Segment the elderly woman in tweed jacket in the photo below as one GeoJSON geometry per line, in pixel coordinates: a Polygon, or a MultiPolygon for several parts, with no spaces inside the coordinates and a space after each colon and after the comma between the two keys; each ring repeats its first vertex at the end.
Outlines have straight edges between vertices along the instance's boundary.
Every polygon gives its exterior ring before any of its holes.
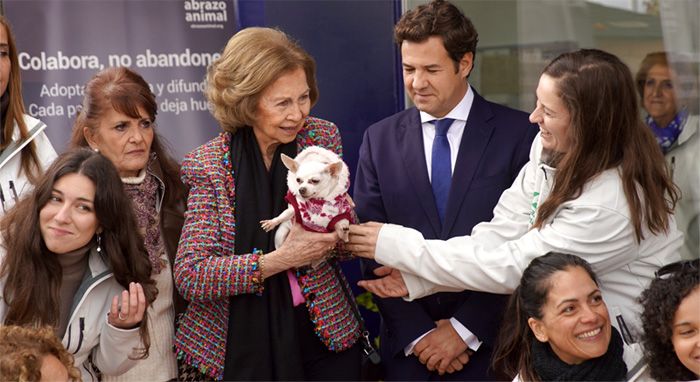
{"type": "Polygon", "coordinates": [[[278,215],[286,206],[286,170],[279,157],[283,153],[292,157],[307,146],[318,145],[341,154],[341,146],[338,129],[333,123],[309,116],[310,109],[318,97],[313,59],[282,32],[267,28],[248,28],[239,32],[230,39],[221,56],[209,69],[207,96],[213,107],[212,112],[224,130],[220,135],[187,155],[182,165],[182,180],[189,188],[186,217],[175,265],[175,278],[178,289],[189,302],[188,310],[178,323],[175,345],[178,356],[185,364],[180,373],[182,379],[267,380],[358,380],[360,367],[359,324],[352,311],[352,303],[343,292],[345,280],[335,261],[327,261],[315,268],[307,266],[314,260],[326,257],[336,244],[337,235],[306,232],[296,224],[283,245],[275,250],[273,233],[262,231],[259,221],[278,215]]]}

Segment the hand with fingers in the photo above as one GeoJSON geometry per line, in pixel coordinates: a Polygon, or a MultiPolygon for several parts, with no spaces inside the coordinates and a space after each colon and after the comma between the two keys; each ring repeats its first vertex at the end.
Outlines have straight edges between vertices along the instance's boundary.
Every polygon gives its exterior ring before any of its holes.
{"type": "Polygon", "coordinates": [[[297,267],[307,265],[314,261],[323,259],[334,249],[339,239],[337,235],[333,232],[329,233],[320,233],[308,231],[299,224],[295,223],[292,227],[281,248],[287,254],[292,266],[297,267]]]}
{"type": "Polygon", "coordinates": [[[129,285],[129,290],[122,291],[121,296],[117,295],[113,297],[110,311],[108,314],[108,323],[113,326],[122,329],[131,329],[137,327],[141,322],[145,313],[147,304],[143,288],[140,283],[131,282],[129,285]]]}
{"type": "Polygon", "coordinates": [[[468,348],[466,344],[453,327],[449,319],[436,321],[437,328],[430,332],[417,343],[414,349],[414,353],[425,366],[431,371],[436,371],[439,375],[443,375],[447,372],[452,372],[461,370],[468,361],[468,348]]]}
{"type": "Polygon", "coordinates": [[[369,280],[360,280],[357,285],[382,298],[397,297],[406,297],[409,293],[406,285],[399,270],[385,266],[381,266],[374,270],[374,274],[380,278],[369,280]]]}
{"type": "Polygon", "coordinates": [[[446,373],[450,374],[456,372],[461,371],[464,367],[470,360],[470,355],[471,351],[467,350],[454,359],[452,361],[446,369],[446,373]]]}
{"type": "Polygon", "coordinates": [[[376,246],[380,230],[382,229],[383,223],[371,222],[355,225],[350,225],[349,241],[344,247],[356,256],[371,259],[375,257],[376,246]]]}
{"type": "Polygon", "coordinates": [[[312,265],[326,258],[335,247],[339,239],[335,232],[326,233],[322,233],[307,231],[299,224],[294,223],[281,246],[276,250],[265,255],[263,272],[265,278],[286,270],[303,266],[312,265]]]}

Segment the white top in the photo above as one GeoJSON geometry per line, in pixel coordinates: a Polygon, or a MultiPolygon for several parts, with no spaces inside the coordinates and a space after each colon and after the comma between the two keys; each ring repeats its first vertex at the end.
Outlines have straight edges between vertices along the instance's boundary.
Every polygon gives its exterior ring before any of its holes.
{"type": "MultiPolygon", "coordinates": [[[[114,278],[113,274],[99,254],[92,248],[88,260],[88,271],[87,276],[82,282],[74,299],[75,305],[71,311],[68,326],[61,342],[73,356],[75,366],[81,371],[81,377],[84,382],[97,381],[97,377],[90,366],[91,362],[101,370],[103,379],[110,375],[116,375],[124,373],[137,362],[133,359],[138,355],[135,349],[142,347],[138,328],[130,329],[120,329],[108,323],[107,315],[111,308],[111,302],[113,297],[121,294],[124,289],[114,278]]],[[[0,324],[4,321],[8,308],[3,296],[5,279],[1,279],[0,284],[0,324]]],[[[0,243],[0,265],[5,254],[5,248],[0,243]]]]}
{"type": "Polygon", "coordinates": [[[455,237],[446,241],[426,240],[415,230],[385,223],[379,234],[375,255],[378,262],[401,270],[409,292],[409,299],[419,298],[440,291],[472,290],[505,294],[511,293],[517,286],[523,271],[532,259],[552,251],[578,255],[591,263],[599,278],[601,289],[611,315],[612,324],[617,326],[617,316],[621,316],[634,336],[636,328],[640,328],[639,319],[641,308],[636,300],[641,292],[654,277],[654,272],[661,266],[680,259],[678,251],[682,243],[682,236],[672,220],[668,234],[653,235],[644,227],[644,238],[639,244],[636,239],[621,179],[617,169],[607,170],[588,182],[578,198],[563,203],[542,229],[531,229],[537,213],[537,208],[548,196],[556,171],[540,162],[541,142],[539,135],[533,143],[529,162],[524,166],[512,186],[502,194],[491,221],[478,224],[470,236],[455,237]]]}
{"type": "Polygon", "coordinates": [[[103,376],[103,381],[119,382],[142,381],[168,381],[177,378],[177,366],[175,353],[172,348],[174,335],[174,324],[175,314],[173,302],[173,284],[171,266],[165,253],[160,259],[166,263],[160,273],[150,276],[155,280],[158,291],[158,296],[147,310],[148,318],[148,328],[151,344],[148,358],[137,361],[134,367],[123,374],[115,376],[103,376]]]}
{"type": "Polygon", "coordinates": [[[677,226],[684,235],[684,244],[681,250],[682,257],[686,259],[698,258],[700,254],[700,124],[699,115],[689,115],[686,120],[682,131],[677,142],[665,156],[667,164],[672,168],[674,182],[679,188],[682,194],[675,210],[677,226]]]}
{"type": "Polygon", "coordinates": [[[21,142],[19,128],[15,122],[12,138],[13,143],[8,147],[13,147],[10,152],[3,152],[2,159],[0,162],[0,190],[4,199],[0,208],[0,217],[13,206],[17,200],[32,189],[31,185],[21,167],[21,150],[29,144],[33,142],[36,147],[36,151],[39,162],[40,171],[44,171],[53,161],[56,158],[57,154],[45,133],[46,125],[38,119],[25,115],[24,121],[28,131],[32,131],[33,128],[37,127],[27,140],[21,142]]]}

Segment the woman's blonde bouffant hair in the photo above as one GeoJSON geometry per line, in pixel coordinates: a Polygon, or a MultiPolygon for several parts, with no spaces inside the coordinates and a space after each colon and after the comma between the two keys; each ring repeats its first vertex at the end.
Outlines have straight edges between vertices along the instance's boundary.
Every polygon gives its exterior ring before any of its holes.
{"type": "Polygon", "coordinates": [[[319,95],[315,75],[315,63],[312,57],[283,32],[275,29],[258,27],[251,27],[240,31],[230,38],[221,55],[209,68],[207,74],[207,88],[204,93],[212,106],[212,113],[224,131],[233,132],[244,126],[251,126],[255,123],[259,99],[262,92],[282,75],[299,68],[304,70],[309,88],[311,105],[315,104],[319,95]]]}

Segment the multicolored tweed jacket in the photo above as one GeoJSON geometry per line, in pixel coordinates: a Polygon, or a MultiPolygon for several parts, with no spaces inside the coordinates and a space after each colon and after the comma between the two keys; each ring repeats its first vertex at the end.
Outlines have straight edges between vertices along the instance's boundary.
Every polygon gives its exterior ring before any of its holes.
{"type": "MultiPolygon", "coordinates": [[[[179,320],[175,343],[178,358],[213,378],[222,379],[226,347],[238,344],[226,344],[229,312],[229,296],[248,293],[264,293],[259,279],[259,254],[233,255],[236,235],[235,206],[236,190],[232,174],[229,149],[231,134],[223,133],[185,156],[181,169],[183,182],[189,189],[185,221],[175,263],[175,283],[180,292],[189,302],[186,312],[179,320]]],[[[307,269],[296,271],[316,333],[327,348],[333,351],[342,351],[352,346],[361,335],[359,325],[340,283],[348,283],[345,279],[340,280],[329,262],[325,262],[315,270],[307,269]]],[[[319,145],[340,154],[342,150],[339,131],[333,123],[309,116],[296,141],[299,151],[308,146],[319,145]]]]}

